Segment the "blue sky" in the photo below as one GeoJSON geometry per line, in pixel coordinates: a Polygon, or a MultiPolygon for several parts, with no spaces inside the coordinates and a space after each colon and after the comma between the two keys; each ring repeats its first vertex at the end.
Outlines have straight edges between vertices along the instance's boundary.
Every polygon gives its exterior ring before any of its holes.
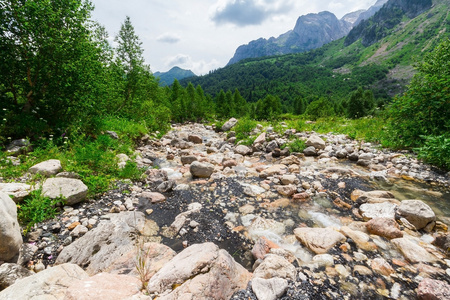
{"type": "Polygon", "coordinates": [[[145,61],[150,65],[153,72],[169,70],[172,66],[177,66],[194,71],[198,75],[205,74],[212,70],[225,66],[233,55],[237,47],[261,37],[265,38],[276,37],[294,27],[298,17],[310,13],[316,13],[322,11],[331,11],[340,19],[344,14],[357,10],[369,8],[376,0],[273,0],[197,0],[193,1],[179,0],[90,0],[96,6],[92,17],[107,28],[112,42],[126,16],[130,16],[133,25],[143,44],[145,61]]]}

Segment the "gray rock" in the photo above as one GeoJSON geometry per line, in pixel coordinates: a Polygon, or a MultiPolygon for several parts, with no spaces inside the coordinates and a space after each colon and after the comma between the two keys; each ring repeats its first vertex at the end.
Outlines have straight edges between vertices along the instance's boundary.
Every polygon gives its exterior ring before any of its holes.
{"type": "Polygon", "coordinates": [[[180,158],[181,162],[183,165],[188,164],[192,164],[193,162],[198,160],[197,156],[191,155],[187,155],[185,156],[181,156],[180,158]]]}
{"type": "Polygon", "coordinates": [[[368,203],[362,204],[359,208],[361,215],[364,219],[368,220],[376,218],[387,218],[394,219],[395,217],[395,212],[398,206],[396,204],[388,202],[383,202],[385,203],[372,203],[374,204],[368,203]]]}
{"type": "Polygon", "coordinates": [[[79,266],[72,264],[64,264],[62,265],[53,267],[42,271],[34,275],[18,280],[12,285],[0,292],[0,299],[5,300],[14,300],[18,299],[25,300],[38,299],[43,300],[64,299],[68,287],[76,281],[88,278],[87,273],[79,266]]]}
{"type": "Polygon", "coordinates": [[[21,246],[23,242],[17,217],[17,208],[15,202],[6,194],[0,191],[0,257],[0,261],[9,261],[14,259],[18,256],[21,246]]]}
{"type": "Polygon", "coordinates": [[[10,286],[14,284],[17,280],[33,275],[33,273],[29,270],[19,265],[10,263],[5,263],[0,266],[0,291],[5,289],[10,286]]]}
{"type": "Polygon", "coordinates": [[[227,131],[234,127],[237,124],[238,120],[234,118],[232,118],[228,120],[221,128],[222,131],[227,131]]]}
{"type": "Polygon", "coordinates": [[[304,155],[307,156],[317,156],[317,152],[315,147],[311,146],[306,148],[303,151],[304,155]]]}
{"type": "Polygon", "coordinates": [[[20,140],[15,140],[10,143],[6,148],[6,151],[8,155],[17,156],[23,154],[25,154],[31,151],[32,151],[32,147],[30,143],[27,139],[18,139],[20,140]]]}
{"type": "Polygon", "coordinates": [[[119,137],[117,133],[113,131],[106,131],[106,134],[110,136],[111,138],[115,139],[119,139],[119,137]]]}
{"type": "Polygon", "coordinates": [[[278,143],[275,141],[271,141],[271,143],[270,141],[266,147],[266,152],[268,153],[272,152],[277,148],[279,147],[278,143]]]}
{"type": "Polygon", "coordinates": [[[217,246],[212,243],[205,243],[203,244],[195,244],[185,249],[176,256],[168,263],[163,266],[149,281],[147,289],[150,295],[158,294],[158,299],[164,300],[173,299],[229,299],[235,291],[245,288],[252,275],[240,265],[236,263],[232,257],[224,250],[220,250],[217,246]]]}
{"type": "Polygon", "coordinates": [[[156,190],[160,193],[164,193],[169,192],[176,188],[177,185],[175,180],[169,180],[167,181],[162,183],[158,186],[156,190]]]}
{"type": "Polygon", "coordinates": [[[359,154],[356,152],[352,152],[354,153],[351,153],[348,157],[350,161],[358,161],[359,157],[359,154]]]}
{"type": "Polygon", "coordinates": [[[191,174],[195,177],[204,178],[209,178],[214,171],[214,165],[213,165],[209,163],[204,163],[196,161],[190,165],[190,170],[191,174]]]}
{"type": "Polygon", "coordinates": [[[55,159],[51,159],[32,166],[28,171],[33,174],[40,174],[46,176],[50,176],[55,175],[61,171],[62,169],[61,163],[60,161],[55,159]]]}
{"type": "Polygon", "coordinates": [[[88,188],[81,180],[68,178],[48,178],[44,183],[42,187],[42,192],[43,196],[52,198],[53,199],[60,197],[64,197],[66,205],[72,205],[78,203],[82,201],[86,198],[88,192],[88,188]]]}
{"type": "Polygon", "coordinates": [[[0,192],[3,192],[7,194],[12,197],[13,201],[16,203],[20,202],[24,198],[29,195],[32,190],[33,192],[33,188],[30,185],[22,183],[0,183],[0,192]]]}
{"type": "Polygon", "coordinates": [[[255,294],[259,300],[275,300],[282,296],[286,291],[288,287],[288,280],[281,278],[273,278],[269,279],[259,278],[254,278],[252,281],[252,289],[255,294]]]}
{"type": "Polygon", "coordinates": [[[236,153],[240,154],[244,156],[250,154],[251,154],[252,150],[248,147],[244,145],[240,145],[235,148],[235,153],[236,153]]]}
{"type": "Polygon", "coordinates": [[[134,238],[135,234],[144,230],[145,220],[144,213],[140,212],[122,212],[118,214],[110,214],[110,220],[104,220],[96,227],[68,246],[64,248],[57,258],[55,264],[72,263],[85,267],[88,274],[93,275],[105,271],[125,254],[135,247],[135,243],[134,238]]]}
{"type": "Polygon", "coordinates": [[[62,173],[58,173],[55,177],[69,178],[76,179],[81,179],[81,177],[78,173],[72,172],[60,172],[62,173]]]}
{"type": "Polygon", "coordinates": [[[267,279],[274,278],[280,278],[289,279],[295,282],[297,273],[295,267],[288,260],[283,257],[273,254],[267,254],[264,259],[262,263],[254,270],[253,275],[254,278],[263,278],[267,279]]]}
{"type": "Polygon", "coordinates": [[[321,150],[325,149],[326,144],[325,141],[318,136],[313,134],[308,138],[306,142],[306,146],[311,146],[315,148],[316,149],[321,150]]]}
{"type": "Polygon", "coordinates": [[[435,213],[433,211],[428,205],[423,202],[419,200],[403,200],[398,208],[397,213],[400,217],[404,217],[406,219],[419,230],[424,228],[430,223],[435,221],[436,219],[435,213]]]}

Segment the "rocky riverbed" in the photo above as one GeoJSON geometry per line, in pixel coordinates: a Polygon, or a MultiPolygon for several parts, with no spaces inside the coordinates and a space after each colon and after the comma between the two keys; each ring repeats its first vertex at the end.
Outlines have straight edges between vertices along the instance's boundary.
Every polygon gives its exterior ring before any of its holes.
{"type": "MultiPolygon", "coordinates": [[[[257,138],[252,146],[236,145],[230,120],[221,133],[201,124],[174,125],[171,131],[159,141],[145,136],[136,151],[136,163],[148,169],[140,182],[118,182],[114,189],[96,199],[89,199],[61,208],[61,212],[55,219],[39,224],[25,236],[17,261],[0,265],[0,290],[0,299],[17,299],[31,291],[19,287],[43,277],[39,293],[63,299],[95,299],[99,295],[111,299],[199,299],[412,299],[448,299],[450,295],[450,262],[448,258],[450,213],[449,175],[419,162],[412,154],[392,152],[339,135],[295,131],[286,127],[282,135],[271,128],[256,127],[253,133],[257,138]],[[294,138],[304,139],[308,147],[303,153],[290,153],[281,146],[294,138]],[[85,281],[93,282],[93,288],[86,288],[85,281]],[[142,257],[145,264],[145,280],[142,273],[142,257]],[[142,281],[150,281],[144,289],[142,281]]],[[[16,190],[0,186],[6,192],[21,194],[16,190]]],[[[129,158],[120,156],[122,163],[129,158]]]]}

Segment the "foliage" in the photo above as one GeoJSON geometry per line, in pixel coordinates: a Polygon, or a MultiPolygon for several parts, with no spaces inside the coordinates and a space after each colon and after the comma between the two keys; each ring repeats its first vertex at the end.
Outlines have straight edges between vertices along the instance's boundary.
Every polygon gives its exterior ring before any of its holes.
{"type": "Polygon", "coordinates": [[[332,103],[322,96],[321,98],[310,103],[307,107],[305,114],[313,120],[316,120],[320,118],[329,117],[335,115],[335,112],[332,103]]]}
{"type": "Polygon", "coordinates": [[[344,107],[346,111],[347,118],[354,118],[352,119],[360,118],[366,116],[370,114],[374,108],[375,104],[375,100],[372,91],[368,90],[364,91],[360,86],[356,91],[352,92],[348,100],[344,102],[344,107]]]}
{"type": "Polygon", "coordinates": [[[244,119],[240,119],[236,126],[232,129],[236,132],[236,141],[238,142],[244,140],[248,140],[246,141],[250,142],[248,139],[250,136],[253,130],[256,128],[257,122],[251,119],[247,118],[242,118],[244,119]]]}
{"type": "Polygon", "coordinates": [[[427,162],[443,168],[450,171],[450,137],[447,135],[441,135],[439,136],[431,136],[423,137],[425,140],[424,144],[419,148],[415,149],[418,153],[418,157],[423,160],[427,162]]]}
{"type": "Polygon", "coordinates": [[[260,100],[256,103],[256,108],[254,114],[255,118],[258,120],[271,120],[278,119],[282,112],[281,106],[281,102],[279,97],[271,95],[267,95],[264,99],[260,100]]]}
{"type": "Polygon", "coordinates": [[[304,140],[296,138],[292,141],[288,143],[286,147],[289,148],[290,152],[304,153],[303,152],[303,150],[306,149],[306,143],[304,140]]]}
{"type": "Polygon", "coordinates": [[[58,211],[56,205],[63,203],[63,199],[59,198],[55,199],[52,199],[48,197],[43,197],[41,188],[31,192],[30,195],[25,198],[23,204],[18,205],[18,219],[22,224],[26,226],[26,232],[35,224],[54,217],[58,211]]]}

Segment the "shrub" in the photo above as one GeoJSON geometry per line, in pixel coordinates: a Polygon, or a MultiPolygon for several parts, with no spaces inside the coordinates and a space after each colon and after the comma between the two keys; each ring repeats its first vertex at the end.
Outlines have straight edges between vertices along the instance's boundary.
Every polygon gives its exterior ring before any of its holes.
{"type": "Polygon", "coordinates": [[[423,146],[415,149],[418,153],[418,157],[426,162],[430,163],[450,171],[450,137],[442,135],[440,136],[430,136],[424,137],[425,141],[423,146]]]}

